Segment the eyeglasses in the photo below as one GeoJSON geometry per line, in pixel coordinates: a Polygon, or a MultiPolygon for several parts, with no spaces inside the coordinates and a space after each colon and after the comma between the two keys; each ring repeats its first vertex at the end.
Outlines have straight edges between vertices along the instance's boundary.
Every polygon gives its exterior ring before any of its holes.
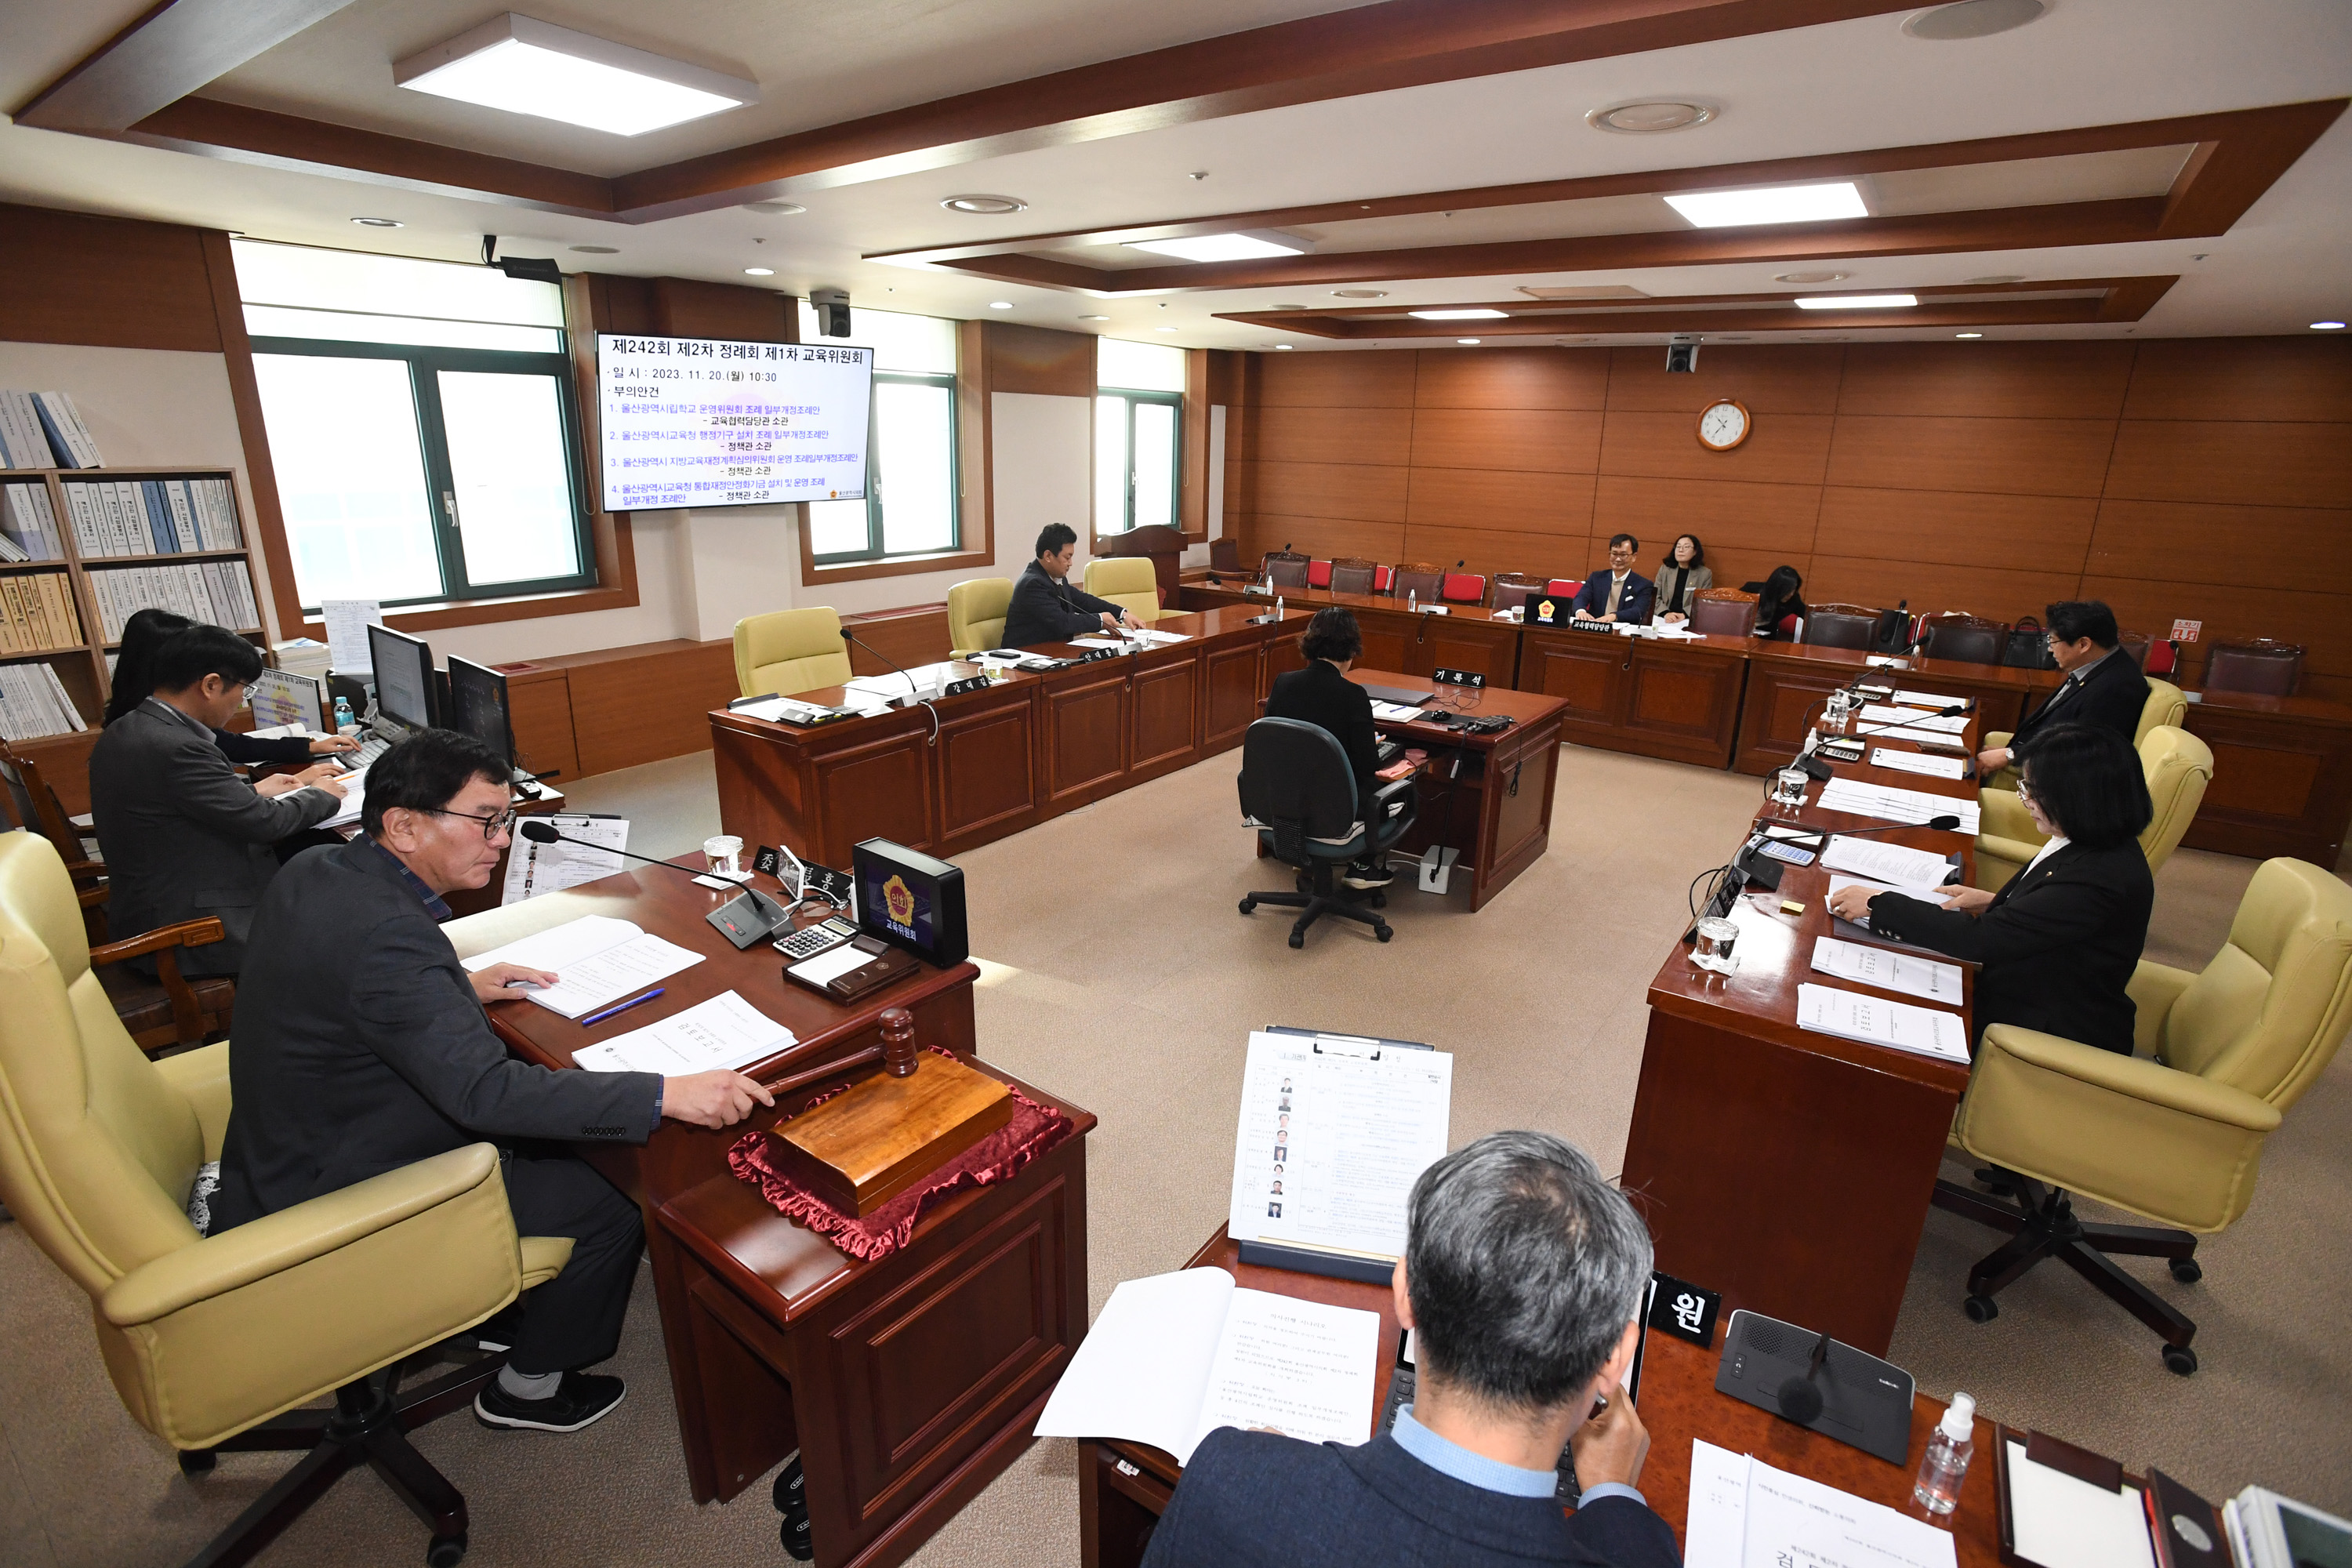
{"type": "Polygon", "coordinates": [[[427,813],[478,822],[483,825],[483,838],[488,841],[512,828],[518,815],[514,810],[509,809],[487,817],[472,814],[458,813],[439,808],[420,808],[427,813]]]}

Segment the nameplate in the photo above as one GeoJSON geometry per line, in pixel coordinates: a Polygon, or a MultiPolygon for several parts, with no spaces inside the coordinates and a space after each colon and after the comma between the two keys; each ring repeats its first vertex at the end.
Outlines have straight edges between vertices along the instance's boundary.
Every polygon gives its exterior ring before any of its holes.
{"type": "Polygon", "coordinates": [[[1432,678],[1437,684],[1478,689],[1482,689],[1487,684],[1487,678],[1485,674],[1465,670],[1439,668],[1434,670],[1432,678]]]}
{"type": "Polygon", "coordinates": [[[1655,1289],[1649,1318],[1650,1327],[1704,1348],[1710,1348],[1721,1305],[1720,1293],[1705,1289],[1658,1271],[1654,1273],[1655,1289]]]}

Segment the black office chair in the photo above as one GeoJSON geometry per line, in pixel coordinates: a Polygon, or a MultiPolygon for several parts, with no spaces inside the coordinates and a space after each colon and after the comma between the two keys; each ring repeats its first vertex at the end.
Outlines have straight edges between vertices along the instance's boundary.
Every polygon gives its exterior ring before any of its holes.
{"type": "Polygon", "coordinates": [[[1385,906],[1385,894],[1376,889],[1363,895],[1370,909],[1335,884],[1335,871],[1349,861],[1384,849],[1399,839],[1413,821],[1413,782],[1410,777],[1384,785],[1366,803],[1359,803],[1352,768],[1338,739],[1317,724],[1264,717],[1251,723],[1245,735],[1238,793],[1245,825],[1258,830],[1261,843],[1274,857],[1305,872],[1297,892],[1256,891],[1240,900],[1240,912],[1249,916],[1260,903],[1304,910],[1290,930],[1289,946],[1301,949],[1308,927],[1326,914],[1367,923],[1382,943],[1390,940],[1393,931],[1375,910],[1385,906]]]}

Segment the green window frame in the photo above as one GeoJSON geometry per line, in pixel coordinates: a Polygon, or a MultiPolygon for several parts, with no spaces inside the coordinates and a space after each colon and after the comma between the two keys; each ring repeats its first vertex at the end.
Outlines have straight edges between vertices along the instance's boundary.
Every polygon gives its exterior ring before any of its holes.
{"type": "Polygon", "coordinates": [[[1124,481],[1106,484],[1098,468],[1096,528],[1097,535],[1125,533],[1139,526],[1137,510],[1141,468],[1137,434],[1139,408],[1161,405],[1168,409],[1166,515],[1142,519],[1140,524],[1181,527],[1182,427],[1183,424],[1182,394],[1174,392],[1101,386],[1097,391],[1097,465],[1109,460],[1101,449],[1103,426],[1100,411],[1106,402],[1119,402],[1122,408],[1123,445],[1117,458],[1124,461],[1124,481]],[[1105,517],[1106,503],[1116,501],[1116,517],[1105,517]]]}
{"type": "Polygon", "coordinates": [[[814,566],[835,566],[888,562],[955,552],[963,549],[960,453],[960,416],[956,375],[952,374],[876,370],[869,402],[866,499],[866,536],[863,544],[852,549],[811,553],[810,560],[814,566]],[[950,529],[948,541],[894,550],[887,548],[887,498],[883,471],[885,437],[880,405],[881,389],[888,384],[939,388],[945,395],[947,448],[945,458],[950,529]]]}

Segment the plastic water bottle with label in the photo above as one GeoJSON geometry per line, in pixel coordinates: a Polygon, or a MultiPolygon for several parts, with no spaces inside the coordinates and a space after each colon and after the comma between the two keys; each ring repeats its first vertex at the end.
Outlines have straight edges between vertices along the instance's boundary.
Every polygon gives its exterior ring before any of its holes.
{"type": "Polygon", "coordinates": [[[348,698],[339,695],[334,701],[333,717],[335,729],[338,734],[347,734],[356,722],[348,698]]]}

